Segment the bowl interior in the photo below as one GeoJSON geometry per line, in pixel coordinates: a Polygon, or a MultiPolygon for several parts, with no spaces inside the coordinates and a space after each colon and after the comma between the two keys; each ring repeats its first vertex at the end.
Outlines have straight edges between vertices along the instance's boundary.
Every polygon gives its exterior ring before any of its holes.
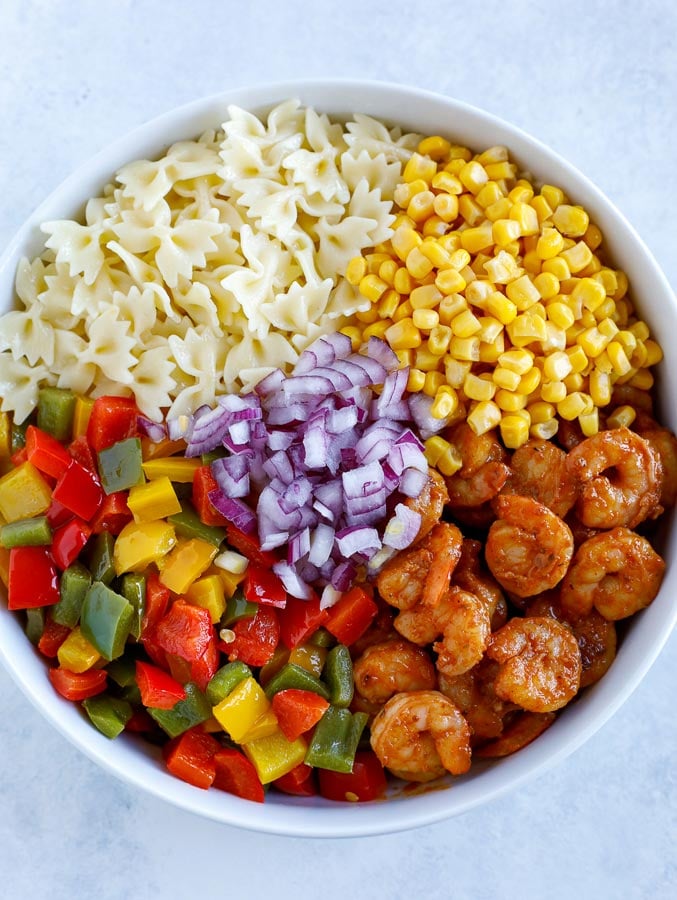
{"type": "MultiPolygon", "coordinates": [[[[662,535],[662,551],[668,562],[664,584],[656,601],[631,622],[620,645],[617,659],[605,677],[562,713],[553,726],[534,743],[516,755],[494,763],[474,764],[470,774],[428,789],[394,789],[388,800],[367,804],[336,804],[318,799],[301,799],[270,793],[263,807],[217,791],[202,792],[170,776],[150,746],[126,734],[112,743],[94,729],[75,706],[56,695],[46,677],[44,663],[28,642],[17,615],[0,614],[0,658],[25,693],[56,727],[89,756],[121,778],[195,813],[227,823],[261,831],[308,836],[352,836],[396,831],[431,822],[465,811],[515,786],[566,756],[595,732],[631,694],[659,653],[677,619],[677,606],[668,601],[677,587],[674,562],[677,537],[671,518],[662,535]]],[[[40,254],[44,243],[39,223],[50,219],[78,217],[87,199],[97,195],[119,167],[133,159],[158,157],[175,141],[190,138],[225,121],[230,103],[260,113],[290,96],[340,119],[360,111],[412,131],[443,135],[477,150],[505,143],[515,161],[537,181],[560,185],[574,202],[583,204],[602,231],[611,260],[628,274],[634,303],[659,339],[677,330],[677,306],[672,290],[648,250],[629,224],[592,183],[545,146],[518,129],[486,113],[446,97],[390,84],[333,81],[284,84],[237,90],[202,99],[161,116],[110,145],[68,178],[31,216],[0,258],[0,312],[13,308],[15,272],[20,257],[40,254]]],[[[665,358],[659,367],[660,412],[663,423],[677,431],[677,348],[664,339],[665,358]]]]}

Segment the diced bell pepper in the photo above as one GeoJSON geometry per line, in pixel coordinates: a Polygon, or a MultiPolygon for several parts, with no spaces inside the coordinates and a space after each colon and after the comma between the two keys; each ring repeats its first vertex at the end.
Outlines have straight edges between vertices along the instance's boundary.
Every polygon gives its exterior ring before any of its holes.
{"type": "Polygon", "coordinates": [[[139,437],[129,437],[103,449],[98,452],[98,469],[102,487],[105,493],[109,494],[132,488],[145,482],[142,467],[141,443],[139,437]]]}
{"type": "Polygon", "coordinates": [[[231,693],[232,691],[240,682],[252,677],[251,669],[245,664],[239,661],[227,664],[219,669],[214,675],[210,681],[206,689],[206,695],[208,700],[213,707],[217,705],[231,693]]]}
{"type": "Polygon", "coordinates": [[[173,482],[191,484],[193,480],[194,474],[201,464],[199,460],[182,457],[161,457],[147,460],[143,464],[143,470],[146,477],[150,480],[167,477],[173,482]]]}
{"type": "Polygon", "coordinates": [[[354,689],[353,667],[350,652],[344,644],[338,644],[329,651],[325,665],[324,676],[330,692],[330,698],[332,705],[340,707],[349,707],[353,699],[354,689]]]}
{"type": "Polygon", "coordinates": [[[40,388],[38,393],[37,416],[37,423],[38,427],[60,441],[68,440],[72,434],[72,426],[76,400],[76,396],[72,391],[51,387],[40,388]]]}
{"type": "Polygon", "coordinates": [[[173,524],[178,535],[187,538],[196,538],[213,545],[218,549],[225,539],[226,533],[224,529],[208,525],[202,521],[193,507],[190,503],[184,502],[181,506],[179,511],[169,516],[169,521],[173,524]]]}
{"type": "Polygon", "coordinates": [[[305,669],[292,663],[288,663],[268,681],[265,690],[266,694],[270,699],[281,690],[293,689],[313,692],[328,701],[330,695],[327,686],[305,669]]]}
{"type": "Polygon", "coordinates": [[[263,690],[252,676],[239,682],[233,690],[219,703],[212,710],[213,715],[236,743],[241,743],[247,733],[262,715],[270,709],[270,704],[263,690]]]}
{"type": "Polygon", "coordinates": [[[238,750],[234,748],[222,748],[213,757],[216,771],[216,775],[213,783],[214,787],[248,800],[263,803],[265,794],[263,786],[252,763],[238,750]]]}
{"type": "Polygon", "coordinates": [[[180,541],[170,552],[165,559],[160,577],[161,582],[172,591],[177,594],[185,594],[191,584],[208,569],[217,551],[214,545],[198,539],[192,539],[185,541],[180,541]]]}
{"type": "Polygon", "coordinates": [[[76,561],[91,536],[91,527],[82,519],[75,517],[55,530],[52,539],[52,554],[58,567],[62,570],[66,569],[76,561]]]}
{"type": "Polygon", "coordinates": [[[26,432],[26,451],[28,461],[43,473],[58,479],[70,463],[71,457],[63,444],[47,433],[32,425],[28,425],[26,432]]]}
{"type": "Polygon", "coordinates": [[[27,519],[20,519],[0,526],[0,544],[7,549],[14,547],[31,546],[47,546],[52,544],[52,531],[46,516],[37,516],[27,519]]]}
{"type": "Polygon", "coordinates": [[[138,432],[138,410],[133,399],[120,397],[103,396],[97,398],[93,405],[88,422],[86,435],[88,443],[95,452],[99,451],[127,438],[136,436],[138,432]]]}
{"type": "Polygon", "coordinates": [[[88,590],[83,602],[80,619],[80,625],[83,634],[106,660],[110,661],[122,655],[131,629],[134,613],[132,605],[122,596],[109,588],[101,582],[94,581],[88,590]]]}
{"type": "Polygon", "coordinates": [[[307,750],[307,745],[302,736],[291,742],[278,730],[272,735],[244,744],[242,749],[254,766],[262,784],[266,784],[276,780],[288,773],[304,760],[307,750]]]}
{"type": "Polygon", "coordinates": [[[191,728],[201,724],[211,718],[212,710],[205,696],[194,683],[188,682],[184,687],[186,694],[186,698],[180,701],[171,709],[166,710],[149,707],[148,712],[157,723],[171,738],[175,737],[191,728]]]}
{"type": "Polygon", "coordinates": [[[181,510],[181,505],[171,481],[166,476],[146,483],[133,486],[130,491],[127,500],[127,505],[137,523],[144,523],[168,517],[181,510]]]}
{"type": "Polygon", "coordinates": [[[360,737],[368,719],[367,713],[358,712],[352,713],[347,709],[330,706],[316,726],[305,757],[305,762],[314,767],[345,773],[351,772],[360,737]]]}
{"type": "Polygon", "coordinates": [[[104,695],[96,695],[83,700],[82,705],[91,721],[100,732],[110,739],[117,737],[124,729],[127,723],[131,719],[133,712],[131,704],[125,700],[104,695]]]}
{"type": "Polygon", "coordinates": [[[52,491],[50,486],[37,469],[29,462],[25,462],[3,475],[0,479],[0,513],[6,522],[10,523],[17,520],[39,516],[47,511],[52,501],[52,491]]]}
{"type": "Polygon", "coordinates": [[[8,583],[8,609],[13,610],[53,605],[59,601],[59,578],[53,558],[46,547],[14,547],[10,552],[8,583]]]}
{"type": "Polygon", "coordinates": [[[190,603],[208,610],[210,614],[212,623],[215,624],[221,620],[226,608],[226,601],[222,581],[218,575],[207,575],[192,582],[186,593],[186,597],[190,603]]]}
{"type": "Polygon", "coordinates": [[[101,693],[105,690],[107,682],[107,674],[105,669],[92,669],[80,674],[59,668],[49,668],[48,673],[49,679],[56,691],[64,698],[71,701],[81,701],[101,693]]]}
{"type": "Polygon", "coordinates": [[[131,522],[122,529],[115,542],[114,555],[114,567],[117,575],[131,571],[142,571],[151,563],[161,559],[176,545],[175,528],[163,521],[140,524],[131,522]]]}
{"type": "Polygon", "coordinates": [[[194,786],[206,790],[212,785],[216,776],[216,768],[214,762],[214,755],[220,750],[220,746],[216,740],[196,727],[185,732],[168,743],[165,747],[163,753],[167,768],[173,775],[194,786]]]}
{"type": "Polygon", "coordinates": [[[87,521],[94,516],[102,504],[104,496],[100,482],[96,474],[83,466],[73,459],[60,477],[52,493],[53,498],[61,503],[75,515],[87,521]]]}
{"type": "Polygon", "coordinates": [[[57,656],[60,666],[72,672],[80,674],[92,668],[101,658],[100,652],[84,637],[80,628],[75,627],[58,649],[57,656]]]}
{"type": "Polygon", "coordinates": [[[73,629],[77,624],[80,617],[83,602],[92,581],[90,572],[80,563],[75,563],[62,572],[60,583],[60,599],[52,609],[51,614],[54,621],[73,629]]]}

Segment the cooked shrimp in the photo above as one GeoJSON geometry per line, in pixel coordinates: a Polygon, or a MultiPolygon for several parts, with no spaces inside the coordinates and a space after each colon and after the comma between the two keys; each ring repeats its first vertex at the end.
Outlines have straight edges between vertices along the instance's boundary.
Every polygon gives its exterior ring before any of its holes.
{"type": "Polygon", "coordinates": [[[532,596],[555,586],[563,578],[573,554],[573,537],[567,525],[544,505],[531,498],[505,494],[498,497],[494,502],[498,518],[490,527],[485,548],[486,562],[493,575],[502,587],[520,597],[532,596]]]}
{"type": "Polygon", "coordinates": [[[548,617],[512,618],[503,628],[492,636],[486,655],[499,663],[499,670],[494,683],[495,692],[498,696],[532,712],[542,713],[555,711],[568,703],[576,694],[579,689],[581,673],[581,656],[578,644],[571,630],[556,620],[548,617]]]}
{"type": "Polygon", "coordinates": [[[594,608],[588,615],[569,621],[566,616],[559,599],[559,591],[551,591],[537,597],[529,604],[526,612],[527,616],[550,616],[570,626],[579,646],[582,666],[580,686],[581,689],[595,683],[604,675],[611,665],[616,655],[617,639],[615,624],[605,618],[594,608]]]}
{"type": "Polygon", "coordinates": [[[620,406],[630,406],[636,410],[640,410],[650,415],[653,415],[653,401],[651,395],[648,391],[636,388],[628,384],[616,384],[613,389],[610,408],[614,408],[620,406]]]}
{"type": "Polygon", "coordinates": [[[476,596],[484,602],[491,620],[491,630],[496,630],[504,624],[507,619],[508,610],[505,598],[498,584],[488,571],[483,567],[480,559],[482,544],[478,541],[470,539],[463,539],[460,559],[453,574],[453,583],[464,590],[476,596]]]}
{"type": "Polygon", "coordinates": [[[608,529],[620,526],[633,528],[648,517],[653,517],[661,512],[660,497],[662,478],[662,463],[659,455],[645,439],[625,428],[599,432],[585,440],[568,453],[567,464],[579,487],[579,496],[576,506],[577,515],[584,525],[595,528],[608,529]]]}
{"type": "Polygon", "coordinates": [[[397,692],[435,689],[437,680],[434,666],[426,651],[406,640],[399,638],[372,645],[354,662],[353,674],[356,688],[360,695],[372,704],[383,704],[397,692]]]}
{"type": "Polygon", "coordinates": [[[571,421],[560,419],[558,425],[558,430],[556,436],[557,442],[567,451],[571,450],[583,441],[585,437],[578,422],[575,420],[571,421]]]}
{"type": "Polygon", "coordinates": [[[425,782],[433,780],[449,772],[455,775],[463,774],[469,770],[471,761],[470,728],[457,706],[439,691],[423,690],[397,694],[389,700],[373,721],[371,728],[371,745],[380,762],[396,776],[408,781],[425,782]]]}
{"type": "Polygon", "coordinates": [[[463,537],[456,525],[439,521],[421,542],[399,553],[386,563],[375,581],[380,594],[390,604],[400,609],[409,609],[419,601],[429,606],[435,606],[448,588],[451,576],[460,558],[463,537]]]}
{"type": "Polygon", "coordinates": [[[448,494],[444,479],[436,469],[428,468],[428,481],[417,498],[408,498],[405,502],[405,506],[421,515],[421,524],[417,535],[416,542],[420,542],[440,520],[445,505],[448,501],[448,494]]]}
{"type": "Polygon", "coordinates": [[[588,616],[594,607],[607,619],[614,621],[630,616],[650,604],[657,594],[661,584],[666,564],[645,538],[624,527],[619,527],[591,538],[579,547],[563,582],[561,590],[561,604],[566,615],[574,617],[588,616]]]}
{"type": "Polygon", "coordinates": [[[554,712],[544,713],[522,712],[505,730],[500,737],[480,747],[476,752],[478,757],[491,759],[504,757],[512,754],[526,746],[543,733],[554,721],[556,717],[554,712]]]}
{"type": "Polygon", "coordinates": [[[505,483],[510,473],[507,463],[507,454],[493,432],[477,436],[466,423],[460,423],[447,433],[446,438],[458,451],[462,460],[462,467],[455,475],[446,478],[446,484],[449,495],[449,503],[450,507],[477,507],[496,496],[505,483]]]}
{"type": "Polygon", "coordinates": [[[562,519],[575,503],[577,490],[575,482],[567,466],[567,453],[548,440],[532,439],[513,452],[510,463],[511,474],[503,489],[503,493],[510,493],[531,497],[547,507],[562,519]]]}
{"type": "Polygon", "coordinates": [[[660,504],[665,508],[673,507],[677,498],[677,438],[668,430],[657,426],[649,430],[640,431],[641,437],[647,441],[660,458],[663,472],[661,481],[660,504]]]}
{"type": "Polygon", "coordinates": [[[431,608],[421,603],[411,609],[403,611],[396,617],[394,624],[397,631],[408,640],[420,646],[424,646],[433,642],[432,646],[437,656],[437,669],[450,677],[464,672],[473,667],[483,657],[491,632],[491,623],[489,613],[483,601],[474,595],[452,585],[437,607],[431,608]]]}
{"type": "Polygon", "coordinates": [[[494,688],[494,680],[498,670],[498,664],[484,657],[475,667],[460,675],[449,677],[443,674],[439,674],[439,690],[452,700],[460,709],[471,728],[473,745],[498,737],[503,731],[505,715],[518,707],[497,697],[494,688]]]}

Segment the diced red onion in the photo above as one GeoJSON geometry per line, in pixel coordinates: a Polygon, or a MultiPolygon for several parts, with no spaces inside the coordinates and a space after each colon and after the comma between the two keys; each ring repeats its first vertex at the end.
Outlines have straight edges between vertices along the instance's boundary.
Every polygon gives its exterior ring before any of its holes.
{"type": "Polygon", "coordinates": [[[320,599],[320,609],[322,610],[333,607],[342,596],[343,592],[335,589],[330,582],[323,589],[320,599]]]}
{"type": "Polygon", "coordinates": [[[218,512],[231,522],[241,531],[250,534],[256,532],[256,514],[240,499],[226,497],[221,490],[216,490],[208,492],[208,498],[210,502],[218,512]]]}
{"type": "Polygon", "coordinates": [[[371,335],[367,345],[367,355],[381,364],[388,373],[392,373],[397,371],[399,366],[399,361],[397,355],[383,339],[371,335]]]}
{"type": "Polygon", "coordinates": [[[307,374],[294,376],[287,379],[282,386],[282,392],[292,403],[299,399],[305,401],[313,399],[320,395],[325,395],[335,389],[333,382],[328,378],[316,374],[312,371],[307,374]]]}
{"type": "Polygon", "coordinates": [[[274,370],[268,375],[263,378],[254,388],[255,393],[261,397],[264,397],[279,390],[286,377],[283,371],[279,368],[274,370]]]}
{"type": "Polygon", "coordinates": [[[346,497],[354,497],[367,496],[380,490],[383,485],[383,469],[378,461],[373,462],[342,473],[342,486],[346,497]]]}
{"type": "Polygon", "coordinates": [[[309,562],[319,567],[323,566],[330,557],[334,546],[335,529],[328,525],[321,523],[316,526],[310,540],[309,562]]]}
{"type": "Polygon", "coordinates": [[[159,442],[167,437],[167,429],[165,423],[157,423],[147,417],[142,415],[137,415],[137,425],[140,432],[154,442],[159,442]]]}
{"type": "Polygon", "coordinates": [[[336,532],[336,540],[338,548],[343,557],[349,558],[355,554],[361,553],[368,557],[381,547],[381,541],[376,528],[365,526],[351,526],[336,532]]]}
{"type": "Polygon", "coordinates": [[[270,478],[278,478],[285,484],[289,484],[294,480],[295,472],[287,454],[283,450],[279,450],[263,462],[263,469],[270,478]]]}
{"type": "Polygon", "coordinates": [[[351,354],[346,361],[358,365],[367,372],[368,380],[366,383],[370,385],[378,385],[384,383],[387,373],[385,368],[376,359],[360,354],[351,354]]]}
{"type": "Polygon", "coordinates": [[[421,513],[410,509],[406,505],[400,503],[395,506],[395,514],[389,521],[384,531],[383,544],[397,550],[403,550],[413,542],[418,534],[421,523],[421,513]]]}
{"type": "Polygon", "coordinates": [[[344,560],[336,565],[331,576],[331,583],[334,588],[341,592],[345,592],[351,587],[356,571],[355,565],[349,560],[344,560]]]}
{"type": "Polygon", "coordinates": [[[291,513],[306,506],[312,495],[312,486],[309,480],[305,476],[301,476],[293,480],[280,495],[279,500],[280,507],[284,513],[291,513]]]}
{"type": "Polygon", "coordinates": [[[311,542],[310,537],[310,529],[307,527],[292,536],[289,541],[288,545],[287,560],[292,565],[298,562],[307,555],[310,551],[311,542]]]}
{"type": "Polygon", "coordinates": [[[227,498],[242,498],[248,496],[250,489],[250,480],[248,468],[241,468],[244,461],[243,454],[215,460],[211,468],[215,479],[220,489],[227,498]]]}
{"type": "Polygon", "coordinates": [[[449,419],[438,419],[431,415],[431,408],[434,401],[433,398],[421,392],[412,394],[408,398],[411,415],[419,430],[422,439],[425,440],[433,436],[447,426],[449,419]]]}
{"type": "Polygon", "coordinates": [[[399,488],[400,492],[406,496],[411,498],[415,498],[419,496],[424,487],[427,482],[428,477],[427,472],[422,472],[418,469],[410,468],[404,471],[401,478],[399,488]]]}
{"type": "Polygon", "coordinates": [[[307,600],[311,598],[313,591],[301,578],[294,567],[285,561],[280,561],[273,564],[273,571],[281,580],[285,589],[290,595],[299,599],[307,600]]]}

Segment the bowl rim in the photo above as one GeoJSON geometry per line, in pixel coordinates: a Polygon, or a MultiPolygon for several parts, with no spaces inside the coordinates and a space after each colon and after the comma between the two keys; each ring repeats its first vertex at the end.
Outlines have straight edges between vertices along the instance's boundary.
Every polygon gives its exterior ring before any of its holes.
{"type": "MultiPolygon", "coordinates": [[[[354,837],[397,832],[430,824],[465,812],[502,795],[541,774],[571,754],[601,728],[635,690],[663,648],[677,622],[677,607],[664,603],[660,609],[654,605],[635,617],[649,636],[641,640],[637,628],[632,628],[623,648],[627,673],[605,684],[610,672],[533,744],[496,765],[488,765],[471,778],[455,779],[451,789],[389,799],[367,804],[330,804],[287,797],[262,806],[220,792],[203,792],[172,777],[147,754],[140,759],[130,740],[116,748],[87,723],[72,704],[55,695],[47,679],[36,679],[37,665],[26,666],[26,654],[17,639],[19,634],[28,647],[17,617],[0,614],[0,660],[25,695],[68,740],[113,775],[185,810],[230,825],[261,832],[300,837],[354,837]],[[208,796],[217,793],[219,804],[208,796]]],[[[474,130],[495,133],[517,158],[534,154],[540,165],[558,175],[554,180],[568,191],[569,183],[585,197],[581,201],[598,218],[608,219],[619,229],[620,241],[629,242],[643,267],[642,282],[663,297],[677,328],[677,306],[671,287],[652,254],[622,213],[585,175],[550,148],[520,128],[480,108],[442,94],[402,84],[368,79],[333,78],[270,82],[213,93],[161,113],[117,138],[77,167],[33,211],[0,255],[0,296],[4,283],[13,292],[16,261],[38,236],[37,227],[53,208],[62,208],[62,215],[71,216],[70,204],[79,197],[81,205],[110,179],[120,166],[147,153],[157,154],[171,142],[194,138],[203,128],[195,127],[176,133],[186,123],[211,117],[212,129],[224,120],[212,118],[214,111],[232,104],[257,112],[293,96],[331,116],[360,111],[389,122],[401,120],[405,129],[408,118],[426,118],[419,112],[409,112],[409,104],[441,109],[443,132],[474,130]],[[453,115],[465,116],[466,124],[457,130],[453,115]],[[392,110],[393,115],[377,112],[380,107],[392,110]]],[[[670,565],[660,595],[668,594],[669,581],[677,581],[670,565]]],[[[673,390],[668,380],[663,386],[675,409],[673,390]]]]}

